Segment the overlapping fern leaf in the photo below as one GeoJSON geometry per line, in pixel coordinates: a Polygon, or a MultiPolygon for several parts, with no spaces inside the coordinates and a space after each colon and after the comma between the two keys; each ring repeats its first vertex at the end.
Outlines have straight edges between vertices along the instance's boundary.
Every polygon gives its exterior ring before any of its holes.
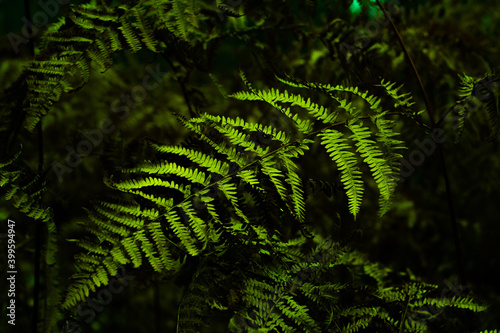
{"type": "MultiPolygon", "coordinates": [[[[338,103],[337,109],[329,110],[298,94],[290,94],[287,90],[281,91],[272,88],[266,91],[253,89],[242,73],[242,79],[250,90],[233,94],[232,97],[243,100],[257,100],[264,101],[272,105],[293,122],[294,128],[298,133],[298,140],[309,140],[317,135],[330,157],[336,164],[341,174],[341,179],[347,194],[350,212],[356,217],[360,210],[364,191],[362,172],[358,162],[359,157],[368,165],[380,192],[380,216],[386,213],[390,206],[391,196],[394,191],[399,170],[398,160],[402,156],[395,151],[404,148],[401,141],[393,138],[397,134],[392,130],[393,122],[385,117],[388,111],[381,108],[379,98],[362,91],[355,87],[334,86],[315,83],[302,82],[296,79],[289,80],[278,78],[281,82],[293,87],[319,91],[326,94],[338,103]],[[346,93],[356,96],[365,103],[364,109],[355,106],[344,98],[340,97],[340,93],[346,93]],[[308,112],[309,117],[300,118],[298,109],[295,113],[284,105],[296,106],[308,112]],[[370,119],[374,129],[364,125],[362,119],[370,119]],[[352,134],[348,135],[340,128],[348,129],[352,134]]],[[[396,101],[395,108],[403,105],[408,108],[412,105],[408,96],[404,95],[396,95],[392,89],[392,85],[382,84],[387,90],[389,97],[396,101]]]]}
{"type": "MultiPolygon", "coordinates": [[[[475,312],[484,311],[486,307],[465,296],[456,296],[436,297],[437,286],[420,282],[409,276],[396,275],[389,269],[367,260],[363,254],[349,250],[329,240],[320,243],[307,255],[293,255],[293,253],[307,253],[302,240],[296,239],[283,244],[281,258],[285,258],[282,262],[271,265],[261,264],[258,271],[253,271],[254,275],[243,282],[240,302],[229,326],[231,332],[251,331],[260,332],[354,332],[362,331],[393,332],[429,332],[429,324],[439,319],[439,315],[452,308],[475,312]],[[347,279],[343,277],[342,271],[349,273],[347,279]]],[[[261,254],[261,262],[266,263],[267,259],[261,254]]]]}

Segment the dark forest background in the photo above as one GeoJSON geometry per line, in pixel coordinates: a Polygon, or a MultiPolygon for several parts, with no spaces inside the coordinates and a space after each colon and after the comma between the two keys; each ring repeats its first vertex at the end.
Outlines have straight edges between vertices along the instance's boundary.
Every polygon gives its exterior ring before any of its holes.
{"type": "MultiPolygon", "coordinates": [[[[468,117],[461,139],[457,144],[453,142],[456,121],[452,115],[443,117],[457,98],[461,74],[476,78],[498,69],[500,37],[500,3],[496,1],[414,1],[401,1],[401,13],[394,19],[419,72],[437,119],[443,119],[442,125],[449,138],[442,146],[446,157],[468,288],[477,300],[490,304],[489,310],[477,315],[478,330],[500,327],[500,216],[498,212],[500,196],[500,150],[498,138],[491,139],[485,110],[480,109],[468,117]]],[[[60,280],[62,290],[74,271],[73,257],[79,250],[73,242],[84,234],[81,224],[88,219],[84,206],[107,191],[102,179],[114,162],[129,165],[142,159],[144,136],[171,144],[179,144],[186,134],[171,114],[171,110],[188,117],[190,112],[183,89],[175,78],[175,72],[166,60],[145,49],[133,54],[125,50],[114,56],[114,65],[104,73],[95,70],[86,86],[74,93],[63,96],[43,119],[45,165],[48,184],[42,200],[53,209],[55,223],[58,229],[60,280]],[[147,65],[160,68],[167,74],[160,88],[149,91],[146,99],[123,121],[115,121],[116,129],[60,182],[50,167],[52,162],[65,160],[67,145],[74,146],[82,139],[81,130],[95,128],[100,120],[109,116],[112,102],[139,84],[147,72],[147,65]],[[115,150],[114,160],[105,157],[110,150],[115,150]]],[[[308,27],[302,35],[290,31],[269,29],[249,36],[246,42],[230,36],[220,42],[212,55],[211,72],[217,76],[219,87],[203,71],[195,69],[187,82],[189,99],[204,111],[235,116],[242,112],[255,112],[255,121],[263,120],[256,108],[241,108],[242,104],[222,97],[220,86],[230,93],[241,89],[237,69],[245,68],[251,82],[263,86],[269,83],[273,63],[293,75],[311,81],[335,84],[348,83],[364,88],[371,85],[378,76],[405,86],[403,91],[412,93],[417,109],[426,109],[419,88],[392,30],[385,26],[349,61],[336,61],[324,43],[312,37],[330,18],[339,17],[350,27],[362,29],[373,18],[365,3],[361,12],[355,12],[350,1],[331,1],[337,10],[334,14],[321,12],[324,1],[319,1],[314,15],[306,16],[303,1],[287,1],[292,8],[293,17],[282,18],[289,24],[302,23],[308,27]]],[[[371,260],[390,267],[395,271],[410,271],[449,295],[462,293],[445,188],[437,154],[429,155],[397,188],[392,210],[381,218],[377,218],[377,195],[369,194],[356,221],[349,213],[345,196],[340,189],[331,197],[320,194],[307,202],[307,219],[336,240],[348,240],[350,246],[367,254],[371,260]]],[[[0,332],[29,332],[33,313],[35,276],[34,263],[36,229],[34,223],[4,198],[0,202],[1,239],[0,332]],[[16,221],[17,287],[17,323],[15,328],[7,325],[5,303],[6,296],[5,269],[7,218],[16,221]]],[[[120,293],[113,295],[113,301],[84,329],[89,332],[123,331],[128,332],[171,332],[175,330],[177,308],[183,293],[182,283],[173,279],[142,283],[148,278],[138,271],[134,280],[120,293]]],[[[5,89],[20,75],[30,56],[27,43],[20,45],[19,52],[15,52],[7,37],[10,32],[21,34],[24,5],[22,1],[0,1],[0,89],[5,89]]],[[[408,148],[402,155],[407,159],[428,136],[413,120],[401,117],[396,126],[408,148]]],[[[36,170],[38,161],[37,136],[22,128],[19,136],[24,148],[21,158],[27,167],[36,170]]],[[[320,160],[304,160],[302,172],[322,179],[332,179],[332,170],[320,160]]],[[[352,33],[344,41],[349,45],[357,47],[352,33]]],[[[215,322],[212,332],[224,332],[223,325],[215,322]]],[[[222,29],[233,20],[227,17],[220,24],[222,29]]],[[[38,11],[36,1],[31,1],[32,13],[38,11]]],[[[196,56],[202,59],[208,55],[199,50],[196,56]]],[[[40,43],[41,32],[34,39],[35,46],[40,43]]],[[[279,13],[272,12],[269,16],[279,18],[279,13]]],[[[74,4],[92,1],[70,1],[74,4]]]]}

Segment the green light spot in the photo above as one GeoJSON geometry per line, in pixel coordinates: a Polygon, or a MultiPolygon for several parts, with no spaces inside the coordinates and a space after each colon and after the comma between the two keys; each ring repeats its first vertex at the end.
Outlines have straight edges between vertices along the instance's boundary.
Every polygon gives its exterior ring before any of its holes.
{"type": "MultiPolygon", "coordinates": [[[[351,14],[351,15],[355,16],[360,15],[361,11],[362,11],[362,7],[358,0],[354,0],[349,9],[351,14]]],[[[368,15],[370,19],[376,17],[380,10],[376,4],[376,0],[371,0],[369,1],[373,4],[368,9],[368,15]]],[[[382,3],[387,2],[384,0],[379,1],[382,3]]]]}
{"type": "Polygon", "coordinates": [[[359,15],[361,12],[361,6],[358,0],[354,0],[352,4],[349,9],[351,13],[351,15],[359,15]]]}

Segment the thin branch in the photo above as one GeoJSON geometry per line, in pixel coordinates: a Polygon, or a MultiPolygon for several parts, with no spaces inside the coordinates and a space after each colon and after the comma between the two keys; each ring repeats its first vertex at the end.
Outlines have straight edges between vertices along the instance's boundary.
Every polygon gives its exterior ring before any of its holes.
{"type": "Polygon", "coordinates": [[[386,17],[389,21],[396,35],[396,37],[405,55],[411,66],[413,72],[418,82],[419,87],[423,96],[424,102],[431,121],[431,124],[434,129],[435,123],[433,112],[428,98],[422,82],[417,69],[412,59],[409,54],[402,38],[392,19],[383,6],[379,0],[376,0],[377,4],[381,9],[386,17]]]}
{"type": "MultiPolygon", "coordinates": [[[[458,272],[462,285],[467,286],[467,285],[459,238],[458,227],[454,210],[454,206],[450,183],[447,171],[445,156],[440,143],[437,144],[442,168],[442,172],[445,183],[448,207],[454,242],[458,269],[458,272]]],[[[409,54],[402,38],[399,32],[391,18],[379,0],[375,0],[377,4],[383,12],[385,16],[389,21],[396,35],[398,41],[407,59],[411,65],[411,67],[416,78],[424,99],[425,105],[431,121],[432,129],[437,128],[434,118],[433,112],[420,77],[412,59],[409,54]]]]}

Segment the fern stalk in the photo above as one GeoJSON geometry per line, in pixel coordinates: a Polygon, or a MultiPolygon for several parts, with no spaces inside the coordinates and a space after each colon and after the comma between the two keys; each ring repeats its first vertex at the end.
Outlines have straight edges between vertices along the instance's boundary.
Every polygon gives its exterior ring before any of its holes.
{"type": "MultiPolygon", "coordinates": [[[[461,284],[465,286],[467,285],[466,280],[465,273],[461,251],[456,217],[454,211],[454,206],[450,183],[447,170],[445,157],[440,143],[437,143],[445,184],[449,214],[451,223],[455,247],[457,263],[461,284]]],[[[431,123],[432,130],[437,128],[432,109],[417,69],[411,57],[408,52],[403,40],[397,28],[384,7],[379,0],[376,0],[377,5],[379,6],[387,20],[389,21],[396,35],[396,37],[405,55],[411,66],[413,72],[418,82],[431,123]]]]}
{"type": "Polygon", "coordinates": [[[424,102],[431,121],[432,127],[435,128],[435,122],[433,112],[428,98],[424,87],[417,69],[411,57],[408,52],[403,40],[399,32],[392,19],[388,14],[386,10],[380,2],[379,0],[376,0],[377,4],[381,9],[383,11],[384,15],[389,21],[396,35],[396,37],[404,53],[406,58],[409,62],[411,66],[413,72],[418,82],[419,87],[423,96],[424,102]]]}

